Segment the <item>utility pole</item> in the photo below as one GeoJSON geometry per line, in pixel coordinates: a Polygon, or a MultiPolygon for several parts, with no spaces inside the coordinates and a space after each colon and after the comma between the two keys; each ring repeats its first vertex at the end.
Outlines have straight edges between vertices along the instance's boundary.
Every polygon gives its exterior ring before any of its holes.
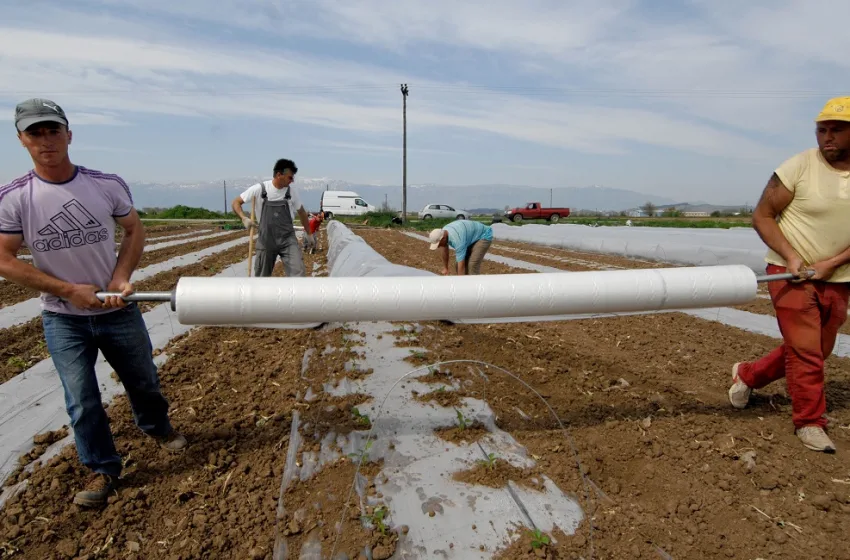
{"type": "Polygon", "coordinates": [[[407,139],[406,116],[406,100],[408,93],[408,88],[407,84],[401,84],[401,91],[403,98],[403,190],[402,213],[402,220],[405,225],[407,222],[407,151],[407,139]]]}
{"type": "Polygon", "coordinates": [[[553,206],[553,190],[554,189],[550,188],[550,208],[554,207],[553,206]]]}
{"type": "Polygon", "coordinates": [[[227,203],[226,184],[226,180],[224,180],[223,182],[223,186],[224,206],[224,212],[225,218],[227,215],[227,203]]]}

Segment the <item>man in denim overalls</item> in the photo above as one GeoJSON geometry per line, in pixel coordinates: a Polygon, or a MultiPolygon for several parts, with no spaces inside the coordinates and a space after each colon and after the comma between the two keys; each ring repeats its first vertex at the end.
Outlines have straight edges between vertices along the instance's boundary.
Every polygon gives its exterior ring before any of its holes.
{"type": "Polygon", "coordinates": [[[305,241],[312,242],[312,236],[309,232],[308,216],[297,193],[291,186],[298,169],[291,160],[281,159],[276,162],[272,179],[255,184],[233,200],[231,207],[240,217],[247,228],[256,228],[258,233],[254,269],[254,277],[271,277],[277,257],[280,256],[287,277],[306,276],[302,252],[295,233],[293,218],[296,211],[304,228],[305,241]],[[242,205],[256,197],[260,199],[256,207],[258,224],[243,213],[242,205]]]}

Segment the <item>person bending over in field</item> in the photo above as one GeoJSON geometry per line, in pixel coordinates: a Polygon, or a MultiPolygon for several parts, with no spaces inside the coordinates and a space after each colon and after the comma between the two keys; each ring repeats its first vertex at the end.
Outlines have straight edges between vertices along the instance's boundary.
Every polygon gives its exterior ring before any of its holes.
{"type": "Polygon", "coordinates": [[[452,265],[453,271],[458,275],[479,275],[481,264],[492,242],[493,234],[491,227],[473,220],[455,220],[443,227],[432,230],[429,235],[431,251],[440,249],[440,256],[443,264],[442,275],[449,275],[449,248],[454,249],[456,258],[452,265]]]}

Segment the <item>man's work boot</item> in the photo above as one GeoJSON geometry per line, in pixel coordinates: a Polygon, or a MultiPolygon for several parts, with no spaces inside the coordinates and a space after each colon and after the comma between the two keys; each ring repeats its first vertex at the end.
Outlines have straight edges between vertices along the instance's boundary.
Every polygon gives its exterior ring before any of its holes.
{"type": "Polygon", "coordinates": [[[831,454],[836,452],[835,446],[821,426],[814,425],[805,426],[796,430],[796,434],[805,447],[812,450],[831,454]]]}
{"type": "Polygon", "coordinates": [[[95,508],[105,505],[110,494],[117,486],[119,478],[100,473],[95,473],[85,488],[85,489],[77,493],[73,499],[73,503],[83,507],[95,508]]]}
{"type": "Polygon", "coordinates": [[[173,430],[168,435],[154,438],[158,441],[161,448],[173,453],[182,451],[187,446],[187,440],[183,435],[173,430]]]}
{"type": "Polygon", "coordinates": [[[738,375],[739,363],[734,363],[732,370],[732,377],[733,383],[729,391],[729,398],[732,406],[739,409],[743,409],[747,406],[752,390],[752,389],[743,382],[738,375]]]}

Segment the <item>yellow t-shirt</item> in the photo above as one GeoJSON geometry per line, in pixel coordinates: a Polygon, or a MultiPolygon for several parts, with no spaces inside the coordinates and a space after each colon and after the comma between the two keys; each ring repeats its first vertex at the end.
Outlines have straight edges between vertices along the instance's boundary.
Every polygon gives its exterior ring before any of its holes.
{"type": "MultiPolygon", "coordinates": [[[[794,198],[778,217],[777,222],[780,229],[790,244],[798,253],[806,264],[812,264],[839,254],[850,246],[850,171],[840,171],[829,165],[816,147],[795,155],[784,162],[774,171],[784,185],[794,194],[794,198]]],[[[839,267],[828,281],[833,282],[850,282],[850,264],[839,267]]],[[[768,263],[784,266],[785,260],[770,248],[765,259],[768,263]]]]}

